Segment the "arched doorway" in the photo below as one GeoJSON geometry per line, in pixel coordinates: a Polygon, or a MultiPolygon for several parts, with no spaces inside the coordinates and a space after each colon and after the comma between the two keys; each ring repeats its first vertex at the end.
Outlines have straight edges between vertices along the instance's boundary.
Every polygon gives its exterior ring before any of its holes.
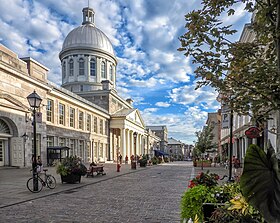
{"type": "Polygon", "coordinates": [[[8,148],[9,148],[8,144],[9,142],[9,138],[12,137],[11,132],[11,131],[8,125],[4,120],[0,119],[0,166],[3,166],[8,164],[9,157],[9,153],[8,148]]]}

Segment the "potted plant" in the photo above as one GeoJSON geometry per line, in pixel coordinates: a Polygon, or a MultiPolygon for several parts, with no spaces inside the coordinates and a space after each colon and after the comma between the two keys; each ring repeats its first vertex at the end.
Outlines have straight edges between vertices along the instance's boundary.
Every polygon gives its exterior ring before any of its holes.
{"type": "Polygon", "coordinates": [[[142,159],[139,160],[140,166],[141,167],[146,167],[147,163],[147,159],[146,155],[143,155],[142,159]]]}
{"type": "Polygon", "coordinates": [[[74,183],[79,182],[80,184],[81,176],[83,176],[87,173],[87,169],[85,165],[81,163],[81,159],[75,156],[69,156],[71,157],[67,157],[57,164],[56,168],[56,172],[61,175],[61,180],[63,184],[63,182],[70,183],[74,183]]]}

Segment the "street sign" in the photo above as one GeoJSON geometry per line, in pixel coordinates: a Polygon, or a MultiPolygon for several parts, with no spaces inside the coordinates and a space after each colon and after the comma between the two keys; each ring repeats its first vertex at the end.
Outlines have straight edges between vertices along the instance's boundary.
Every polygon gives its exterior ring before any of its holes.
{"type": "Polygon", "coordinates": [[[228,113],[222,113],[221,116],[221,123],[222,129],[229,128],[230,128],[230,114],[228,113]]]}

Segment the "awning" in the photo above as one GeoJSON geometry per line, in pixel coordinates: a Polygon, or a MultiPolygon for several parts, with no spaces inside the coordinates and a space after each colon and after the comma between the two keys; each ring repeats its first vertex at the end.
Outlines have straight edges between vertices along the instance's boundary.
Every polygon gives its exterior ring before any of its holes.
{"type": "Polygon", "coordinates": [[[155,156],[169,156],[169,154],[159,150],[154,150],[155,154],[155,156]]]}

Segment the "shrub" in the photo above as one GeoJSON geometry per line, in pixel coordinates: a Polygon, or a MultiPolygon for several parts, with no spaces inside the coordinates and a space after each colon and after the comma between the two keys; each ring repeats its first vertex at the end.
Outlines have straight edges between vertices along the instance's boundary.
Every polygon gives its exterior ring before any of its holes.
{"type": "Polygon", "coordinates": [[[80,158],[79,158],[75,156],[69,156],[71,157],[67,157],[62,160],[60,164],[59,162],[56,167],[56,172],[61,175],[64,176],[68,175],[69,174],[75,174],[84,176],[86,174],[87,170],[86,166],[83,164],[81,162],[80,158]]]}
{"type": "Polygon", "coordinates": [[[189,187],[191,188],[198,185],[212,186],[214,186],[218,184],[219,176],[217,174],[213,173],[210,173],[210,175],[208,170],[207,173],[202,172],[199,174],[194,178],[190,181],[189,187]]]}
{"type": "Polygon", "coordinates": [[[155,165],[159,164],[158,163],[158,159],[155,155],[151,160],[152,160],[152,164],[155,165]]]}
{"type": "Polygon", "coordinates": [[[199,185],[194,187],[187,190],[184,194],[181,201],[181,218],[183,219],[187,219],[187,220],[191,218],[195,219],[196,214],[199,219],[203,219],[203,214],[202,207],[203,203],[215,203],[216,199],[212,194],[211,190],[207,186],[203,185],[199,185]]]}

